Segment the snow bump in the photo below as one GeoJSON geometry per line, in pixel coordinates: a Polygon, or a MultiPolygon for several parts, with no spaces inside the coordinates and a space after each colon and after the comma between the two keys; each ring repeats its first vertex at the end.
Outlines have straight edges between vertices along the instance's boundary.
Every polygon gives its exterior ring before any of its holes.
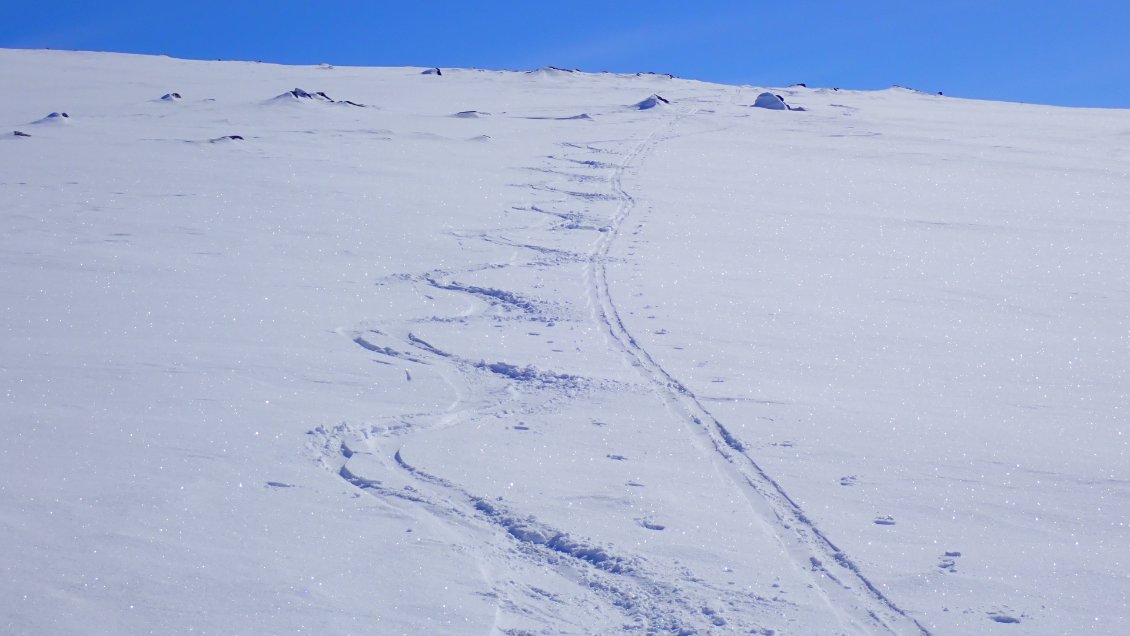
{"type": "Polygon", "coordinates": [[[294,88],[294,89],[283,93],[273,98],[278,101],[307,100],[305,101],[332,103],[334,100],[329,97],[325,92],[309,92],[300,88],[294,88]]]}
{"type": "Polygon", "coordinates": [[[645,99],[633,105],[633,108],[640,110],[648,110],[656,108],[660,108],[670,104],[669,100],[657,94],[653,94],[645,99]]]}
{"type": "Polygon", "coordinates": [[[312,92],[300,88],[296,88],[279,95],[270,100],[275,103],[285,102],[310,103],[320,103],[346,105],[358,107],[366,107],[366,105],[349,100],[335,100],[322,91],[312,92]]]}
{"type": "Polygon", "coordinates": [[[527,71],[527,74],[536,77],[544,77],[551,78],[568,77],[576,75],[579,71],[576,69],[567,69],[551,66],[547,66],[531,71],[527,71]]]}
{"type": "Polygon", "coordinates": [[[70,117],[68,113],[64,112],[51,112],[50,114],[31,123],[36,124],[49,124],[56,125],[69,123],[70,117]]]}
{"type": "Polygon", "coordinates": [[[783,98],[770,92],[762,92],[756,99],[752,107],[774,110],[788,110],[787,105],[783,98]]]}

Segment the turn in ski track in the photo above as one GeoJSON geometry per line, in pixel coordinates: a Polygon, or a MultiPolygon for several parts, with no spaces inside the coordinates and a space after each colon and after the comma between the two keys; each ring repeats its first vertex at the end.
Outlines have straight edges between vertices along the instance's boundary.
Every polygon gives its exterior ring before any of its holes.
{"type": "MultiPolygon", "coordinates": [[[[625,326],[610,288],[607,269],[611,249],[638,202],[623,184],[627,170],[639,167],[656,146],[677,135],[678,122],[697,113],[697,107],[663,112],[660,123],[610,165],[606,153],[591,142],[566,142],[564,146],[599,152],[603,161],[579,162],[589,166],[612,166],[606,193],[573,191],[557,186],[533,186],[533,190],[558,192],[569,198],[615,201],[616,209],[586,257],[583,275],[593,319],[610,343],[643,378],[673,416],[684,425],[696,447],[712,458],[713,469],[741,494],[800,576],[807,577],[845,633],[874,634],[885,633],[930,635],[928,630],[889,599],[810,519],[773,477],[762,469],[739,440],[680,381],[655,361],[625,326]]],[[[495,556],[479,562],[481,572],[517,547],[527,566],[550,567],[562,556],[580,560],[587,567],[586,586],[613,607],[626,608],[625,619],[652,633],[694,633],[686,626],[685,615],[696,615],[695,604],[672,591],[663,592],[662,576],[647,573],[646,559],[614,555],[612,549],[571,538],[568,532],[548,526],[469,491],[447,479],[416,468],[402,457],[400,445],[392,439],[410,430],[370,431],[348,429],[336,431],[330,454],[341,444],[342,460],[332,466],[346,481],[376,496],[420,505],[453,536],[452,525],[490,535],[502,531],[503,542],[488,537],[495,556]],[[666,596],[672,598],[649,605],[641,600],[666,596]],[[389,471],[400,471],[403,475],[387,484],[389,471]]],[[[485,369],[499,376],[551,383],[569,379],[501,363],[487,365],[439,349],[406,329],[391,347],[372,342],[389,336],[376,328],[363,333],[338,330],[366,351],[401,361],[438,368],[457,398],[427,429],[434,431],[505,413],[507,395],[481,395],[470,404],[465,400],[474,393],[472,375],[485,369]]],[[[437,271],[415,277],[430,288],[460,294],[509,311],[537,315],[538,304],[515,293],[442,280],[446,273],[437,271]]],[[[481,233],[472,237],[493,244],[511,245],[545,254],[556,250],[481,233]]],[[[502,585],[491,584],[492,593],[500,599],[495,614],[502,615],[503,606],[520,607],[522,600],[502,585]]],[[[497,615],[491,633],[501,629],[497,615]]],[[[462,318],[482,311],[469,308],[462,318]]]]}
{"type": "Polygon", "coordinates": [[[720,468],[743,493],[766,525],[770,527],[799,570],[808,571],[844,628],[863,633],[930,634],[928,630],[894,603],[868,579],[852,561],[823,534],[773,477],[763,470],[742,445],[702,404],[695,395],[653,359],[628,330],[620,316],[608,280],[606,264],[611,247],[637,202],[622,184],[628,166],[637,165],[661,139],[661,133],[675,128],[682,117],[694,115],[694,109],[674,115],[669,122],[636,145],[617,166],[611,180],[611,186],[620,203],[609,231],[599,239],[590,259],[591,292],[595,302],[595,316],[606,334],[650,383],[672,412],[683,418],[699,442],[706,441],[723,464],[720,468]]]}
{"type": "MultiPolygon", "coordinates": [[[[708,608],[716,598],[695,589],[683,589],[667,580],[669,575],[651,566],[644,554],[618,553],[619,546],[594,543],[547,524],[491,498],[472,492],[451,480],[413,466],[402,456],[401,438],[414,432],[414,424],[362,427],[344,424],[313,429],[310,446],[319,462],[353,486],[399,509],[427,511],[427,525],[452,538],[468,532],[478,538],[480,552],[473,555],[495,603],[495,617],[487,633],[526,634],[522,629],[504,629],[503,615],[536,620],[530,628],[558,630],[562,633],[594,633],[593,616],[566,618],[540,610],[535,604],[549,599],[594,611],[594,602],[603,607],[596,616],[617,631],[640,631],[650,634],[697,634],[696,623],[704,623],[712,632],[743,626],[743,631],[769,634],[775,631],[758,627],[756,617],[738,616],[725,619],[708,608]],[[551,594],[535,587],[532,595],[515,582],[531,575],[516,575],[531,568],[558,572],[581,583],[578,589],[551,594]],[[491,574],[491,564],[506,563],[511,570],[505,574],[491,574]]],[[[454,393],[455,400],[440,412],[420,414],[421,430],[434,432],[505,414],[514,390],[493,391],[482,386],[482,372],[516,382],[570,388],[584,379],[501,363],[488,364],[440,349],[413,333],[409,325],[366,325],[355,329],[337,329],[337,333],[362,349],[391,362],[413,365],[438,373],[454,393]]],[[[591,305],[597,284],[607,292],[606,274],[593,277],[593,266],[606,260],[608,250],[633,201],[620,184],[625,170],[642,158],[678,120],[669,118],[639,142],[628,141],[631,149],[616,163],[589,161],[577,162],[589,169],[613,168],[607,180],[609,193],[576,192],[550,186],[531,189],[552,189],[570,198],[613,201],[617,205],[608,225],[572,225],[600,235],[587,257],[537,245],[517,244],[505,238],[482,233],[468,236],[489,243],[509,245],[585,264],[582,276],[591,305]]],[[[451,282],[452,273],[437,270],[419,275],[400,275],[396,280],[473,299],[477,305],[460,312],[455,321],[482,314],[486,306],[521,314],[540,314],[537,303],[509,291],[451,282]]],[[[566,142],[562,146],[607,154],[592,144],[566,142]]],[[[609,327],[602,311],[591,315],[604,331],[609,327]]],[[[641,522],[648,530],[663,530],[663,526],[641,522]]],[[[717,597],[733,596],[733,592],[714,590],[717,597]]],[[[574,223],[579,217],[562,214],[562,219],[574,223]]],[[[759,597],[752,599],[754,605],[768,602],[759,597]]],[[[405,367],[409,381],[414,375],[405,367]]]]}

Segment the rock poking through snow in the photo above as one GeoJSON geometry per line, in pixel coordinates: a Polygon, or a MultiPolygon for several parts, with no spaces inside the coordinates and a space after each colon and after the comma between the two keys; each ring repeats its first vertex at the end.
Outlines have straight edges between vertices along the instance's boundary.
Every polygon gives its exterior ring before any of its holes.
{"type": "Polygon", "coordinates": [[[340,104],[358,107],[366,107],[365,104],[360,103],[349,100],[335,100],[330,97],[324,92],[320,91],[316,92],[311,92],[297,88],[274,97],[274,101],[302,101],[317,102],[333,104],[340,104]]]}
{"type": "Polygon", "coordinates": [[[647,98],[633,105],[633,107],[639,110],[647,110],[671,104],[668,100],[657,94],[653,94],[647,98]]]}
{"type": "Polygon", "coordinates": [[[335,101],[325,93],[320,91],[311,93],[300,88],[296,88],[292,90],[281,94],[275,99],[289,99],[317,101],[331,103],[335,101]]]}
{"type": "Polygon", "coordinates": [[[69,122],[70,116],[65,112],[51,112],[50,114],[34,122],[36,124],[60,124],[69,122]]]}
{"type": "Polygon", "coordinates": [[[795,107],[788,104],[782,96],[768,92],[761,92],[752,107],[774,110],[805,111],[806,109],[802,107],[795,107]]]}
{"type": "Polygon", "coordinates": [[[769,92],[763,92],[757,97],[753,106],[759,108],[774,110],[788,110],[788,106],[782,97],[769,92]]]}

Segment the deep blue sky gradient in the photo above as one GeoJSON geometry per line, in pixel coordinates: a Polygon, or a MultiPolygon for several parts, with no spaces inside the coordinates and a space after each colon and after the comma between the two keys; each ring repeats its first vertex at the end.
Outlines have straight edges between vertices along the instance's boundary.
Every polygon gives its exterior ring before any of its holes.
{"type": "Polygon", "coordinates": [[[306,2],[279,0],[251,3],[234,1],[144,2],[59,0],[22,2],[4,0],[0,16],[0,47],[72,49],[162,54],[184,58],[258,60],[291,64],[458,66],[500,69],[526,69],[549,65],[593,71],[653,71],[717,82],[780,86],[805,81],[808,85],[871,89],[897,84],[955,96],[1078,106],[1130,108],[1130,3],[1123,0],[843,0],[621,1],[525,2],[344,1],[306,2]]]}

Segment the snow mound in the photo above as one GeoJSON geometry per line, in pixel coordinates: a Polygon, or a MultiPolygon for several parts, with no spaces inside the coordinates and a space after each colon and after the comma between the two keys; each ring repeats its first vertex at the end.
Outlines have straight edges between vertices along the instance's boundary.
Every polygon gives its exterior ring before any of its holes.
{"type": "Polygon", "coordinates": [[[653,94],[647,98],[633,105],[633,107],[639,110],[647,110],[671,104],[668,100],[657,94],[653,94]]]}
{"type": "Polygon", "coordinates": [[[580,114],[568,116],[532,116],[524,117],[525,119],[538,120],[567,121],[576,120],[593,120],[593,117],[586,113],[580,113],[580,114]]]}
{"type": "Polygon", "coordinates": [[[55,124],[55,125],[68,123],[70,118],[67,112],[51,112],[50,114],[31,123],[36,124],[55,124]]]}
{"type": "Polygon", "coordinates": [[[300,88],[296,88],[279,95],[272,99],[273,102],[310,102],[345,105],[359,107],[366,107],[366,105],[349,100],[335,100],[330,97],[324,92],[320,91],[316,92],[310,92],[300,88]]]}
{"type": "Polygon", "coordinates": [[[335,101],[323,92],[309,92],[300,88],[296,88],[279,95],[274,98],[275,101],[299,101],[304,100],[317,102],[332,103],[335,101]]]}
{"type": "Polygon", "coordinates": [[[422,75],[431,75],[442,76],[442,72],[440,68],[437,67],[433,68],[427,69],[421,72],[422,75]]]}
{"type": "Polygon", "coordinates": [[[762,92],[756,99],[752,107],[774,110],[789,110],[788,106],[782,97],[769,92],[762,92]]]}
{"type": "Polygon", "coordinates": [[[944,96],[943,91],[932,92],[895,84],[885,90],[892,93],[914,94],[928,96],[944,96]]]}
{"type": "Polygon", "coordinates": [[[456,113],[452,115],[452,117],[468,119],[472,119],[479,118],[485,116],[489,116],[490,113],[481,111],[471,110],[466,111],[461,111],[456,113]]]}
{"type": "Polygon", "coordinates": [[[531,71],[527,71],[528,76],[529,75],[540,77],[567,77],[575,75],[579,72],[577,69],[567,69],[551,66],[547,66],[531,71]]]}

